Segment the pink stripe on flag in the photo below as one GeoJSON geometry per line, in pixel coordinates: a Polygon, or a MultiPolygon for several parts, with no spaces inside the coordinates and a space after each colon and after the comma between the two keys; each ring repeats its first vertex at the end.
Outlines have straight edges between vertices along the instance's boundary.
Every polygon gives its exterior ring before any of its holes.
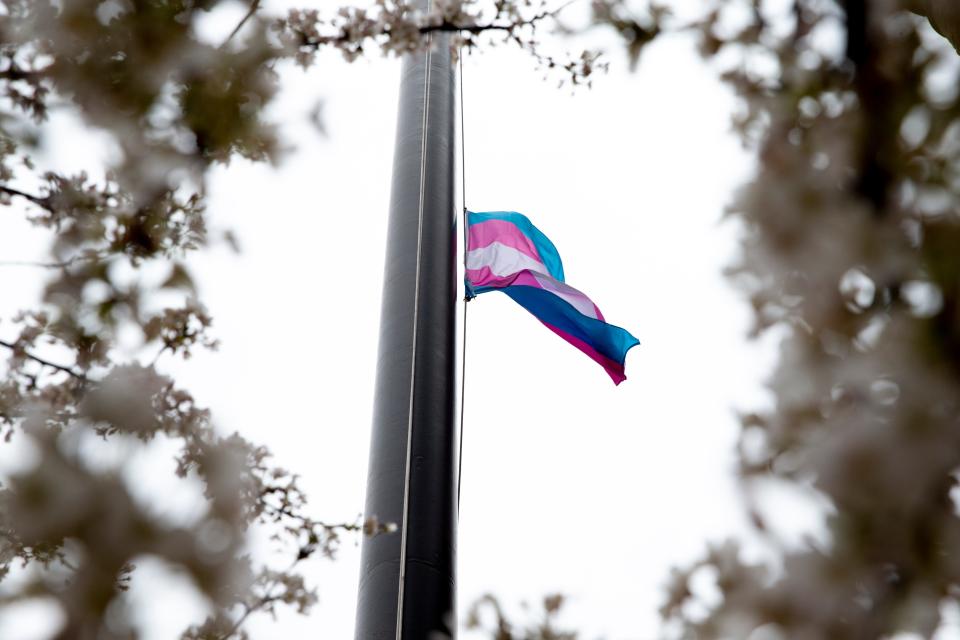
{"type": "Polygon", "coordinates": [[[489,267],[485,266],[479,269],[466,269],[465,274],[468,281],[475,287],[491,287],[497,289],[503,288],[512,285],[518,274],[501,277],[494,274],[489,267]]]}
{"type": "Polygon", "coordinates": [[[490,220],[479,223],[469,226],[468,245],[468,251],[485,247],[496,242],[512,248],[542,263],[543,261],[532,241],[515,225],[509,222],[500,220],[490,220]]]}
{"type": "Polygon", "coordinates": [[[543,322],[546,327],[578,349],[603,367],[617,386],[626,379],[624,366],[621,364],[602,355],[591,346],[578,338],[567,333],[547,323],[543,322]]]}

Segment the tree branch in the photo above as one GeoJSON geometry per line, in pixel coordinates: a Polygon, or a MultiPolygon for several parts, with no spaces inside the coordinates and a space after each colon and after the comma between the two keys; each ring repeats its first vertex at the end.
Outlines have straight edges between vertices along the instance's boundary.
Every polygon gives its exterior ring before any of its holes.
{"type": "Polygon", "coordinates": [[[445,20],[437,25],[427,25],[420,27],[419,31],[422,36],[434,32],[465,32],[477,34],[487,31],[504,31],[511,32],[521,27],[533,26],[547,18],[554,17],[572,4],[576,0],[570,0],[556,9],[547,11],[543,11],[528,19],[513,23],[499,24],[494,22],[486,24],[460,25],[445,20]]]}
{"type": "MultiPolygon", "coordinates": [[[[265,608],[275,602],[282,600],[284,593],[275,594],[272,592],[274,587],[281,582],[274,576],[271,584],[267,585],[265,595],[257,599],[252,605],[245,602],[241,603],[243,607],[243,612],[225,633],[218,638],[218,640],[228,640],[236,634],[250,615],[265,608]]],[[[286,572],[288,573],[294,569],[305,557],[299,556],[292,561],[286,572]]]]}
{"type": "Polygon", "coordinates": [[[5,185],[0,185],[0,192],[5,193],[9,195],[23,198],[47,210],[52,212],[49,202],[49,198],[41,197],[33,195],[5,185]]]}
{"type": "Polygon", "coordinates": [[[259,9],[261,4],[261,0],[252,0],[249,8],[247,12],[221,45],[221,48],[226,46],[237,34],[243,27],[255,14],[259,9]]]}
{"type": "Polygon", "coordinates": [[[87,380],[85,375],[77,372],[71,367],[52,362],[30,353],[17,346],[16,343],[12,343],[0,340],[0,346],[7,348],[16,353],[22,353],[26,358],[42,365],[68,374],[76,379],[83,381],[87,380]]]}
{"type": "Polygon", "coordinates": [[[955,0],[923,0],[919,5],[911,8],[914,12],[927,18],[935,30],[949,40],[954,47],[960,54],[960,11],[956,7],[955,0]]]}
{"type": "MultiPolygon", "coordinates": [[[[476,35],[486,32],[491,31],[512,33],[518,29],[525,27],[531,27],[548,18],[554,17],[577,0],[570,0],[557,8],[549,11],[545,10],[527,19],[509,23],[459,24],[445,20],[436,24],[425,24],[418,27],[418,32],[421,36],[439,32],[446,33],[455,33],[464,32],[476,35]]],[[[301,46],[311,47],[315,49],[325,45],[347,43],[353,41],[345,30],[338,36],[321,36],[314,38],[303,38],[301,46]]],[[[386,29],[379,34],[389,36],[390,30],[386,29]]],[[[364,36],[361,40],[377,36],[364,36]]]]}
{"type": "Polygon", "coordinates": [[[65,260],[53,262],[29,261],[0,261],[0,267],[13,266],[32,267],[48,269],[65,269],[78,263],[87,261],[94,262],[109,258],[108,252],[95,252],[89,253],[83,252],[65,260]]]}
{"type": "Polygon", "coordinates": [[[249,616],[257,610],[269,604],[266,598],[263,598],[252,606],[246,603],[242,603],[244,610],[243,612],[229,629],[224,634],[219,637],[219,640],[228,640],[234,636],[249,616]]]}
{"type": "Polygon", "coordinates": [[[0,79],[12,81],[22,80],[39,79],[44,77],[47,75],[46,70],[24,70],[17,67],[9,67],[6,69],[0,70],[0,79]]]}
{"type": "Polygon", "coordinates": [[[883,75],[878,67],[879,54],[877,39],[872,22],[873,14],[877,10],[861,0],[844,0],[843,5],[846,15],[847,42],[846,56],[854,66],[854,84],[863,117],[862,129],[860,133],[859,163],[856,190],[861,196],[872,204],[876,215],[883,215],[888,203],[897,155],[896,132],[904,114],[894,99],[895,88],[890,80],[883,75]]]}

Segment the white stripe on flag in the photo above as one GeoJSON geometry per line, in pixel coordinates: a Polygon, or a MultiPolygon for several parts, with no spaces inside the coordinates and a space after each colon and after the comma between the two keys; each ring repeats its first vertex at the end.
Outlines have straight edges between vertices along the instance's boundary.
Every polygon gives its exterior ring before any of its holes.
{"type": "Polygon", "coordinates": [[[489,246],[468,251],[466,269],[477,270],[487,266],[495,277],[507,277],[526,270],[541,288],[556,295],[570,304],[579,312],[591,318],[598,319],[595,306],[587,296],[574,288],[560,282],[547,274],[547,269],[542,263],[512,247],[494,241],[489,246]]]}
{"type": "Polygon", "coordinates": [[[467,269],[480,269],[487,266],[496,277],[504,277],[512,275],[524,270],[528,270],[546,274],[548,270],[543,263],[513,248],[494,241],[488,246],[468,251],[466,265],[467,269]]]}

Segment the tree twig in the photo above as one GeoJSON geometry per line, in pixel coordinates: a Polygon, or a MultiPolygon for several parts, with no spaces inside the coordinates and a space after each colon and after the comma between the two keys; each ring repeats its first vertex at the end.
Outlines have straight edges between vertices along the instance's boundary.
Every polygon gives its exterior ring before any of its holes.
{"type": "Polygon", "coordinates": [[[261,0],[252,0],[249,8],[247,12],[221,45],[221,48],[227,45],[237,34],[243,27],[255,14],[259,9],[261,4],[261,0]]]}
{"type": "Polygon", "coordinates": [[[506,31],[511,32],[522,27],[535,25],[548,17],[555,17],[576,0],[571,0],[556,9],[541,12],[528,19],[513,23],[501,24],[494,23],[467,25],[460,25],[445,20],[438,25],[424,25],[419,30],[421,34],[427,34],[436,31],[465,32],[477,34],[487,31],[506,31]]]}
{"type": "MultiPolygon", "coordinates": [[[[273,578],[272,583],[266,587],[267,593],[256,601],[253,605],[246,603],[241,603],[243,607],[244,611],[227,631],[226,633],[220,636],[219,640],[229,640],[241,628],[243,624],[250,615],[268,606],[274,602],[280,601],[283,595],[282,593],[274,595],[272,592],[273,587],[279,583],[279,579],[273,578]]],[[[293,570],[298,563],[302,561],[305,557],[299,556],[292,561],[286,571],[289,572],[293,570]]]]}
{"type": "MultiPolygon", "coordinates": [[[[573,4],[576,0],[570,0],[557,8],[550,10],[545,10],[527,19],[511,23],[501,23],[493,22],[481,24],[460,24],[446,20],[436,24],[425,24],[418,27],[418,32],[421,36],[439,32],[444,33],[453,33],[464,32],[476,35],[490,31],[511,33],[523,27],[531,27],[548,18],[555,17],[566,8],[573,4]]],[[[330,44],[335,44],[351,42],[349,34],[343,33],[336,36],[322,36],[312,39],[304,39],[300,45],[315,48],[330,44]]],[[[389,35],[390,29],[385,29],[381,35],[389,35]]]]}
{"type": "Polygon", "coordinates": [[[246,620],[252,613],[269,604],[269,603],[265,597],[252,606],[246,603],[242,603],[244,610],[243,612],[229,629],[224,634],[219,637],[219,640],[229,640],[240,628],[246,620]]]}
{"type": "Polygon", "coordinates": [[[49,211],[52,211],[49,202],[49,198],[36,196],[5,185],[0,185],[0,192],[5,193],[9,195],[23,198],[49,211]]]}
{"type": "Polygon", "coordinates": [[[28,261],[0,261],[0,267],[7,266],[13,266],[32,267],[50,269],[65,269],[77,263],[87,261],[95,261],[106,258],[107,254],[96,253],[94,254],[79,254],[66,260],[54,262],[28,261]]]}
{"type": "Polygon", "coordinates": [[[22,353],[26,358],[42,365],[68,374],[76,379],[83,381],[87,380],[85,375],[77,372],[71,367],[55,363],[35,355],[20,348],[16,344],[0,340],[0,346],[4,347],[12,351],[22,353]]]}

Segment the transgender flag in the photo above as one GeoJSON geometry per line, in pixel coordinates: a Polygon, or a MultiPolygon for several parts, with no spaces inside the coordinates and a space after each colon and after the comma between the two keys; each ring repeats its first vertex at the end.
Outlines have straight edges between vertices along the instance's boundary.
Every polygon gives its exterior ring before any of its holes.
{"type": "Polygon", "coordinates": [[[617,385],[625,379],[624,364],[627,351],[640,342],[627,331],[607,323],[597,306],[583,293],[565,284],[562,263],[554,244],[523,215],[513,212],[467,213],[468,235],[465,278],[468,297],[495,290],[502,291],[526,309],[550,329],[601,365],[617,385]]]}

